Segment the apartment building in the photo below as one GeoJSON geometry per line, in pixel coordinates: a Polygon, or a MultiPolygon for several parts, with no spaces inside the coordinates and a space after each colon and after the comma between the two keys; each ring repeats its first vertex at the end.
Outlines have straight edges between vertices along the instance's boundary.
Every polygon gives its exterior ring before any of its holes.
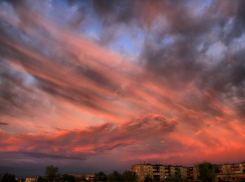
{"type": "Polygon", "coordinates": [[[221,165],[219,165],[217,166],[220,172],[217,176],[217,179],[226,180],[245,180],[245,162],[241,162],[241,163],[230,164],[228,163],[221,165]]]}
{"type": "Polygon", "coordinates": [[[36,182],[37,180],[37,178],[28,177],[27,179],[26,177],[26,182],[36,182]]]}
{"type": "Polygon", "coordinates": [[[148,163],[144,164],[137,164],[132,166],[133,173],[134,172],[135,172],[137,180],[138,181],[144,181],[144,180],[148,175],[151,178],[153,178],[153,165],[152,165],[148,163]]]}
{"type": "Polygon", "coordinates": [[[145,163],[147,164],[137,164],[132,166],[133,173],[134,172],[135,172],[137,180],[138,181],[144,181],[147,176],[152,179],[156,181],[160,181],[167,180],[171,178],[171,176],[174,176],[179,173],[180,174],[182,179],[187,179],[188,172],[188,168],[186,167],[180,166],[166,165],[158,164],[152,165],[149,163],[145,163]]]}
{"type": "Polygon", "coordinates": [[[181,179],[185,180],[186,178],[187,180],[187,167],[180,166],[176,166],[174,167],[175,169],[175,174],[174,175],[178,173],[180,173],[181,177],[181,179]]]}

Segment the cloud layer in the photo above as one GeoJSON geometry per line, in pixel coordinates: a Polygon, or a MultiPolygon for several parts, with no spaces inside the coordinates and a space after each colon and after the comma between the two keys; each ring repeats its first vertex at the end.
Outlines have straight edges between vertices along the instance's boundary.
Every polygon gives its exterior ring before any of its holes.
{"type": "Polygon", "coordinates": [[[14,165],[18,160],[29,164],[41,161],[48,166],[49,160],[72,161],[86,161],[86,165],[90,165],[88,172],[94,172],[107,164],[106,170],[124,170],[119,166],[130,169],[130,165],[144,160],[159,163],[174,163],[188,165],[205,160],[218,163],[244,160],[245,97],[244,30],[245,23],[244,6],[242,0],[231,3],[227,1],[204,1],[200,2],[190,1],[120,1],[114,0],[86,1],[25,1],[1,1],[0,6],[0,109],[1,116],[0,125],[0,155],[4,159],[2,165],[14,165]],[[95,160],[100,164],[93,168],[95,160]],[[111,159],[111,163],[106,162],[111,159]]]}

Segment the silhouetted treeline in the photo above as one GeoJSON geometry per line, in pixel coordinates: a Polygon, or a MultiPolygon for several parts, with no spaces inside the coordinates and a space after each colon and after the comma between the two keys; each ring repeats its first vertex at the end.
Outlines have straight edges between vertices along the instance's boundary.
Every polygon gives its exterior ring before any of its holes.
{"type": "MultiPolygon", "coordinates": [[[[112,171],[114,172],[107,175],[104,172],[100,171],[99,173],[95,173],[95,176],[87,180],[86,177],[86,175],[80,175],[79,177],[75,177],[75,175],[69,174],[65,174],[61,175],[58,173],[58,169],[56,166],[55,170],[56,168],[55,172],[51,172],[54,170],[48,170],[47,169],[46,167],[46,176],[44,177],[39,176],[36,181],[37,182],[46,182],[50,181],[55,182],[69,182],[88,181],[102,181],[100,182],[107,181],[113,182],[116,181],[135,181],[136,179],[136,175],[134,172],[125,170],[122,174],[117,171],[112,171]],[[48,173],[47,173],[47,171],[48,171],[50,172],[48,173]]],[[[24,179],[19,180],[17,181],[14,174],[5,173],[4,175],[0,175],[0,182],[24,182],[24,179]]],[[[55,168],[52,166],[51,166],[51,167],[55,168]]]]}
{"type": "Polygon", "coordinates": [[[17,182],[16,178],[15,180],[15,175],[13,174],[5,173],[5,174],[0,176],[0,181],[3,182],[17,182]]]}

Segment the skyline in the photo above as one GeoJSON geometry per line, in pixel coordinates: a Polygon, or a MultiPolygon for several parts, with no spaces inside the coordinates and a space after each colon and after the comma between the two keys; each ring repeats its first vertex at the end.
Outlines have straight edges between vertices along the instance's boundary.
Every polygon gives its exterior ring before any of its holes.
{"type": "Polygon", "coordinates": [[[114,170],[121,172],[130,169],[133,163],[145,162],[181,165],[189,166],[205,160],[218,164],[229,162],[234,163],[245,161],[245,55],[245,2],[236,0],[231,3],[227,1],[167,1],[154,0],[150,1],[110,0],[91,1],[87,0],[39,0],[35,1],[27,0],[20,1],[4,0],[0,2],[0,115],[0,173],[7,172],[24,175],[26,169],[33,169],[33,175],[42,175],[46,166],[51,165],[59,167],[61,173],[64,171],[78,173],[82,170],[86,174],[102,171],[109,174],[114,170]]]}

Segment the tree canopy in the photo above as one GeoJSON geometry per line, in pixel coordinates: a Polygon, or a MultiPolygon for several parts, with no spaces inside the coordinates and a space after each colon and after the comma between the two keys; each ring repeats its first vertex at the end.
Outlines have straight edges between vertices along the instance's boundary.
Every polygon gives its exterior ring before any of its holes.
{"type": "Polygon", "coordinates": [[[107,177],[109,181],[121,181],[122,179],[121,175],[118,171],[114,171],[114,172],[108,175],[107,177]]]}
{"type": "Polygon", "coordinates": [[[203,181],[204,182],[209,182],[215,179],[216,175],[216,171],[217,173],[215,165],[211,164],[210,162],[204,161],[204,162],[196,164],[196,167],[198,167],[199,177],[199,179],[203,181]]]}
{"type": "Polygon", "coordinates": [[[52,164],[51,166],[47,166],[46,169],[45,175],[46,175],[49,181],[52,182],[54,181],[60,177],[59,168],[58,167],[54,167],[52,164]]]}
{"type": "Polygon", "coordinates": [[[180,182],[181,180],[181,173],[182,172],[178,171],[174,173],[176,174],[170,177],[171,182],[172,181],[176,182],[180,182]]]}
{"type": "Polygon", "coordinates": [[[15,175],[7,173],[5,173],[2,177],[1,182],[17,182],[15,178],[15,175]]]}
{"type": "Polygon", "coordinates": [[[37,179],[37,182],[44,182],[44,180],[40,175],[37,179]]]}
{"type": "Polygon", "coordinates": [[[148,182],[151,181],[149,182],[153,181],[152,178],[148,173],[146,177],[145,175],[144,181],[147,182],[148,182]]]}
{"type": "Polygon", "coordinates": [[[103,172],[102,171],[100,172],[97,174],[96,173],[96,177],[97,177],[99,181],[107,181],[107,175],[103,172]]]}
{"type": "Polygon", "coordinates": [[[135,181],[136,179],[136,174],[134,172],[125,170],[123,174],[122,175],[122,179],[125,181],[135,181]]]}
{"type": "Polygon", "coordinates": [[[66,181],[75,182],[75,177],[71,175],[65,174],[62,175],[62,180],[66,181]]]}

